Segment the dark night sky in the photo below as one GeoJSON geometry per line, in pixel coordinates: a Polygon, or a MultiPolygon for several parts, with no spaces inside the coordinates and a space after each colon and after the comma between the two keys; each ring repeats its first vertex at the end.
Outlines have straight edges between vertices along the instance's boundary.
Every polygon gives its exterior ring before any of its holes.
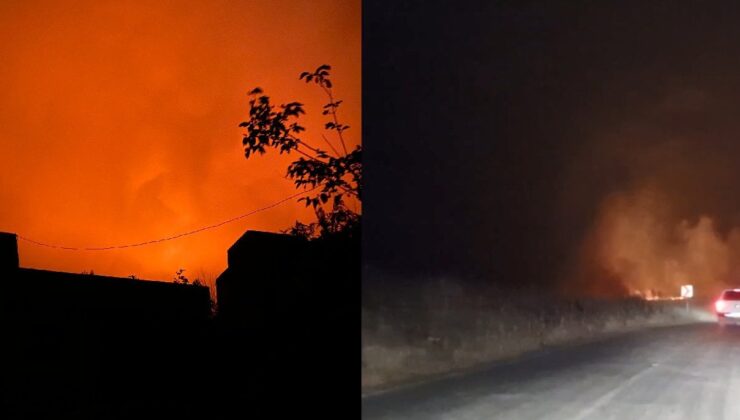
{"type": "Polygon", "coordinates": [[[363,13],[363,142],[365,146],[365,264],[419,278],[447,274],[525,283],[548,284],[571,274],[580,249],[606,197],[652,183],[667,197],[669,212],[664,216],[674,222],[712,216],[721,234],[740,224],[740,47],[740,5],[730,2],[712,5],[698,2],[595,2],[391,1],[365,3],[363,13]]]}

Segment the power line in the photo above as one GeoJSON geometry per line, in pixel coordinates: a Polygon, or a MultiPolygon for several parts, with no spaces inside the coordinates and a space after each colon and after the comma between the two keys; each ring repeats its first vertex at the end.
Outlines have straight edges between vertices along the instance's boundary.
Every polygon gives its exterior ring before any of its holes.
{"type": "Polygon", "coordinates": [[[268,210],[302,195],[304,195],[320,187],[318,186],[289,196],[283,199],[266,206],[215,224],[203,227],[171,236],[142,242],[129,244],[100,247],[74,247],[51,244],[34,240],[17,234],[18,239],[40,246],[56,249],[78,251],[99,251],[131,248],[169,241],[219,227],[242,219],[260,212],[268,210]]]}

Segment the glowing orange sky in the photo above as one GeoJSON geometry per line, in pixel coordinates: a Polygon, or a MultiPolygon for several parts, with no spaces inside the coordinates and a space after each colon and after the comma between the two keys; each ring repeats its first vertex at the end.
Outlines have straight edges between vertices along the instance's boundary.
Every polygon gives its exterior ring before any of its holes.
{"type": "MultiPolygon", "coordinates": [[[[85,2],[47,1],[4,2],[0,4],[0,145],[0,229],[47,242],[84,247],[145,241],[216,223],[286,197],[295,191],[291,181],[284,178],[286,159],[272,155],[244,160],[239,124],[247,115],[247,91],[258,85],[278,103],[299,100],[307,105],[308,139],[322,133],[321,91],[296,79],[299,73],[325,63],[332,64],[336,96],[344,100],[340,118],[351,127],[346,138],[355,145],[360,142],[360,1],[98,1],[85,2]]],[[[215,278],[226,266],[226,249],[247,229],[275,231],[311,217],[300,202],[287,204],[215,230],[174,241],[135,249],[98,252],[80,252],[46,249],[19,241],[21,266],[76,272],[91,270],[104,274],[169,280],[181,266],[192,279],[201,272],[215,278]]]]}

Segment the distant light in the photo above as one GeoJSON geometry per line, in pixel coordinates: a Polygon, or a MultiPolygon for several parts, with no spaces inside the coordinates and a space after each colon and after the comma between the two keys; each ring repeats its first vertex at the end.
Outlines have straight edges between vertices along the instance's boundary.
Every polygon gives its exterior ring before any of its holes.
{"type": "Polygon", "coordinates": [[[717,312],[721,312],[724,309],[725,305],[725,301],[721,300],[717,300],[715,304],[715,309],[716,307],[717,312]]]}

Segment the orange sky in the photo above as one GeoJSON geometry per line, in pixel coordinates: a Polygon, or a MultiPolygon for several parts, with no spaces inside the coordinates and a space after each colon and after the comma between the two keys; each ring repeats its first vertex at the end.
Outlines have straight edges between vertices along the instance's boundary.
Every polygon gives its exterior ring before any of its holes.
{"type": "MultiPolygon", "coordinates": [[[[0,7],[0,159],[0,229],[42,241],[76,247],[101,246],[145,241],[213,224],[281,199],[295,192],[291,181],[284,178],[286,159],[271,154],[246,161],[242,155],[240,122],[247,116],[247,90],[260,85],[276,102],[303,101],[307,107],[308,139],[322,133],[321,91],[296,79],[299,73],[325,63],[332,64],[336,96],[344,100],[340,118],[351,127],[346,138],[355,145],[360,142],[361,59],[360,2],[343,0],[297,1],[93,1],[86,2],[46,1],[1,2],[0,7]]],[[[21,266],[75,272],[92,270],[104,274],[169,280],[181,266],[191,278],[201,273],[214,279],[226,266],[226,250],[246,229],[278,230],[311,217],[300,202],[287,204],[208,232],[169,242],[135,249],[98,252],[51,250],[19,241],[21,266]]]]}

